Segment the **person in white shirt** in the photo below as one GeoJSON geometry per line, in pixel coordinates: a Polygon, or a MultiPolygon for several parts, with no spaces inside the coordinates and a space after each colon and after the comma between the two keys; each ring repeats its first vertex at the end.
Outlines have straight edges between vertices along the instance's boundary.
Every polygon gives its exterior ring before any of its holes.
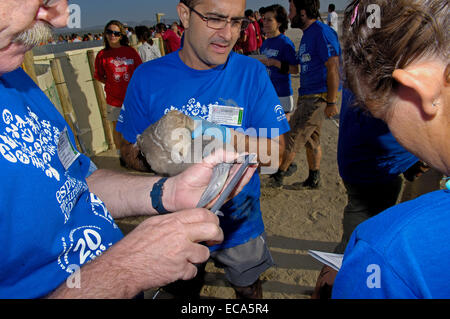
{"type": "Polygon", "coordinates": [[[334,4],[330,4],[328,8],[327,24],[336,31],[337,34],[338,32],[338,15],[335,11],[335,6],[334,4]]]}
{"type": "Polygon", "coordinates": [[[138,52],[143,62],[145,62],[161,57],[161,52],[159,48],[157,43],[152,40],[150,30],[145,26],[137,26],[135,29],[139,44],[138,48],[138,52]]]}

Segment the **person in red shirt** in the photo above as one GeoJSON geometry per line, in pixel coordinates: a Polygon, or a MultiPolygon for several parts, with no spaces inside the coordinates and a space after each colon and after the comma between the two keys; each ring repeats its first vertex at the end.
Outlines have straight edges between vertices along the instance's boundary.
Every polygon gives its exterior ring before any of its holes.
{"type": "Polygon", "coordinates": [[[156,27],[166,45],[166,53],[170,53],[175,51],[179,49],[181,46],[181,37],[175,32],[171,29],[167,29],[165,24],[163,23],[158,23],[156,27]]]}
{"type": "Polygon", "coordinates": [[[265,11],[265,7],[261,7],[259,10],[254,12],[255,14],[255,18],[259,25],[261,31],[261,35],[262,41],[266,40],[266,38],[263,26],[263,18],[265,11]]]}
{"type": "MultiPolygon", "coordinates": [[[[249,23],[249,24],[244,33],[243,46],[243,51],[245,55],[259,54],[258,53],[258,47],[256,29],[253,23],[249,23]]],[[[251,21],[250,18],[253,14],[252,10],[249,9],[245,11],[245,17],[251,21]]]]}
{"type": "Polygon", "coordinates": [[[121,135],[115,129],[120,112],[125,96],[128,85],[135,70],[142,62],[140,57],[136,50],[129,46],[129,41],[124,27],[122,23],[112,19],[105,27],[103,36],[104,40],[105,48],[98,53],[95,60],[95,71],[94,78],[105,84],[105,88],[107,107],[107,119],[113,123],[114,129],[113,136],[116,149],[119,150],[120,148],[121,135]]]}
{"type": "Polygon", "coordinates": [[[262,33],[261,28],[257,19],[256,20],[256,15],[257,11],[255,11],[249,18],[253,25],[254,25],[256,33],[257,45],[258,51],[262,45],[263,41],[262,33]]]}

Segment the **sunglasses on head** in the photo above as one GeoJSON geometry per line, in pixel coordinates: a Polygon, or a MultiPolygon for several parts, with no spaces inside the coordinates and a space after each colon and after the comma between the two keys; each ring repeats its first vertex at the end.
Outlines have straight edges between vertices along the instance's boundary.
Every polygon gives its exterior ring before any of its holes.
{"type": "Polygon", "coordinates": [[[115,35],[113,36],[120,37],[122,35],[120,31],[115,31],[108,29],[106,30],[106,34],[111,35],[115,35]]]}

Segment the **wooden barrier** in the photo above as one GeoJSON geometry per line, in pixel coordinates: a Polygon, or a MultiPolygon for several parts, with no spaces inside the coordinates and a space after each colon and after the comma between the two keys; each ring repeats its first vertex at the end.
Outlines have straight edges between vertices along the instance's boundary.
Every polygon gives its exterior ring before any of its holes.
{"type": "Polygon", "coordinates": [[[84,147],[82,148],[78,137],[78,133],[76,117],[67,87],[59,59],[56,58],[50,61],[50,65],[53,77],[55,81],[55,85],[57,90],[63,112],[63,116],[73,132],[74,132],[77,149],[85,153],[84,147]]]}
{"type": "Polygon", "coordinates": [[[93,84],[101,116],[106,141],[110,150],[114,150],[116,149],[113,137],[113,131],[114,129],[111,122],[107,118],[107,105],[103,87],[101,82],[100,82],[94,78],[95,68],[95,54],[93,50],[87,50],[87,56],[92,77],[93,81],[93,84]]]}
{"type": "Polygon", "coordinates": [[[37,79],[36,70],[35,72],[34,63],[34,58],[33,54],[31,50],[30,50],[26,52],[25,55],[22,67],[23,67],[24,71],[31,77],[36,84],[37,85],[39,85],[37,79]]]}

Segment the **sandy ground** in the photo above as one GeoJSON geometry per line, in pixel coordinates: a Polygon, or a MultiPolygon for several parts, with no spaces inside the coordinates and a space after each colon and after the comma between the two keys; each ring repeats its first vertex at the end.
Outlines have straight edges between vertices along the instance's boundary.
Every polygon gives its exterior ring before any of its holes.
{"type": "MultiPolygon", "coordinates": [[[[310,298],[318,275],[322,265],[306,253],[308,249],[327,251],[332,251],[339,241],[342,233],[341,224],[343,210],[347,202],[345,189],[338,173],[336,157],[338,133],[337,123],[327,119],[323,125],[321,142],[323,150],[323,155],[321,167],[322,187],[317,190],[305,190],[299,191],[283,189],[262,188],[261,207],[266,229],[268,244],[276,265],[262,274],[263,285],[263,297],[267,299],[299,299],[310,298]]],[[[222,270],[214,266],[212,262],[208,262],[206,269],[207,273],[205,278],[206,284],[202,290],[201,297],[206,298],[234,298],[234,291],[226,280],[222,270]]],[[[405,198],[415,197],[418,193],[422,193],[439,187],[439,174],[432,171],[420,178],[418,185],[407,185],[404,191],[405,198]]],[[[303,181],[307,176],[306,152],[302,151],[295,156],[298,169],[295,174],[285,179],[285,183],[289,185],[295,182],[303,181]]],[[[122,170],[115,152],[109,151],[94,157],[94,161],[99,167],[122,170]]],[[[126,233],[138,224],[144,218],[129,218],[117,221],[122,230],[126,233]]],[[[288,30],[287,34],[298,48],[301,33],[297,30],[288,30]]],[[[293,76],[294,99],[296,102],[299,83],[299,76],[293,76]]],[[[158,294],[157,298],[170,298],[170,295],[162,291],[158,294]]],[[[155,292],[152,290],[145,293],[145,298],[152,298],[155,292]]],[[[265,175],[262,180],[269,178],[265,175]]]]}

